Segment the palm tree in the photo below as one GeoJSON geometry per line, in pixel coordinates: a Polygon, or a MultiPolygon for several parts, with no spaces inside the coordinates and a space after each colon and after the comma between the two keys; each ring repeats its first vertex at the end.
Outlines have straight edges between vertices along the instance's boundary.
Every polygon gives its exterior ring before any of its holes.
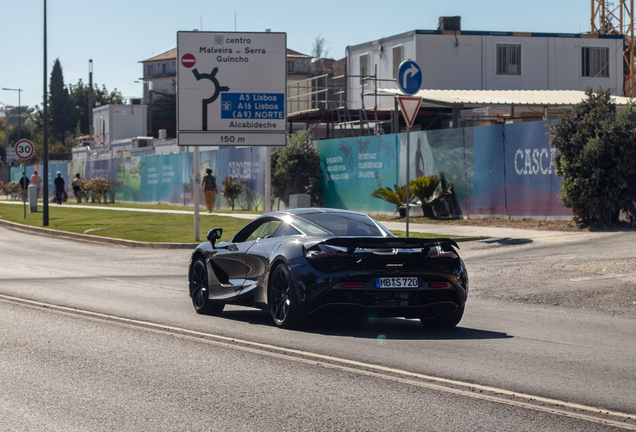
{"type": "Polygon", "coordinates": [[[396,205],[396,209],[399,213],[400,217],[406,217],[406,185],[399,187],[396,184],[393,191],[390,187],[380,188],[371,193],[372,198],[378,198],[383,200],[389,203],[396,205]]]}
{"type": "Polygon", "coordinates": [[[448,196],[452,195],[452,184],[446,184],[443,174],[440,171],[439,176],[435,175],[424,176],[413,179],[410,183],[410,192],[420,200],[423,213],[425,217],[434,218],[435,214],[433,210],[433,206],[448,196]]]}

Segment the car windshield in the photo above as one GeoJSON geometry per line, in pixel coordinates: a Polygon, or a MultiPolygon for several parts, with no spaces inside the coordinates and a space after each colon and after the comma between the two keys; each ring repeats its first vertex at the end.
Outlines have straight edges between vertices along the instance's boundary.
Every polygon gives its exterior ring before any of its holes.
{"type": "Polygon", "coordinates": [[[362,214],[348,213],[309,213],[296,216],[294,223],[299,228],[304,231],[307,229],[306,233],[310,235],[325,235],[330,233],[341,236],[352,236],[357,237],[378,236],[385,237],[389,236],[394,237],[391,233],[370,217],[362,214]]]}

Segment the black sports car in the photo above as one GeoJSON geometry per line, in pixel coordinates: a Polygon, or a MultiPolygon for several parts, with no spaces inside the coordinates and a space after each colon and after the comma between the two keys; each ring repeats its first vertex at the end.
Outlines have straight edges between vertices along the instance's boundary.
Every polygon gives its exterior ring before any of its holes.
{"type": "Polygon", "coordinates": [[[227,304],[258,307],[270,311],[275,325],[285,328],[299,327],[309,316],[324,316],[332,318],[362,317],[366,316],[419,318],[424,325],[430,327],[452,327],[458,324],[463,314],[468,291],[468,273],[456,250],[459,246],[451,239],[442,238],[430,239],[398,238],[374,219],[366,215],[350,211],[316,208],[304,208],[269,213],[256,218],[236,233],[229,242],[214,243],[221,237],[222,229],[213,229],[208,232],[208,242],[200,244],[192,254],[189,269],[189,290],[195,311],[200,314],[219,315],[227,304]]]}

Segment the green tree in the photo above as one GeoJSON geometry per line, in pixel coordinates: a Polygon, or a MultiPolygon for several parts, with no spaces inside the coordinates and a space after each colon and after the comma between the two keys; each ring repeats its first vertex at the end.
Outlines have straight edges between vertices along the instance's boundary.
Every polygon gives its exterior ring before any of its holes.
{"type": "Polygon", "coordinates": [[[295,133],[289,137],[287,146],[273,152],[271,164],[272,178],[272,194],[288,205],[290,194],[310,194],[312,205],[321,205],[321,182],[322,172],[320,168],[320,154],[312,145],[309,131],[295,133]]]}
{"type": "Polygon", "coordinates": [[[560,119],[557,124],[550,127],[551,145],[557,148],[559,152],[555,156],[555,163],[557,174],[563,177],[561,187],[561,199],[564,205],[572,209],[574,219],[580,224],[605,224],[616,221],[620,210],[629,211],[633,205],[631,201],[635,196],[636,170],[634,162],[636,139],[633,132],[636,128],[636,117],[632,111],[633,105],[629,104],[625,109],[618,111],[611,97],[611,91],[601,89],[595,94],[588,88],[586,99],[574,107],[572,111],[560,119]]]}
{"type": "Polygon", "coordinates": [[[161,97],[154,98],[152,104],[152,121],[176,121],[176,93],[170,93],[154,92],[161,97]]]}
{"type": "Polygon", "coordinates": [[[34,112],[34,108],[26,106],[22,106],[18,107],[13,107],[8,113],[7,118],[6,118],[10,125],[15,126],[19,124],[24,125],[26,124],[30,117],[34,112]]]}
{"type": "Polygon", "coordinates": [[[51,75],[49,92],[50,96],[49,110],[50,114],[49,125],[50,125],[49,132],[52,141],[64,143],[67,131],[73,131],[75,126],[74,121],[74,108],[67,89],[64,84],[63,74],[61,64],[58,57],[54,63],[51,75]]]}
{"type": "MultiPolygon", "coordinates": [[[[81,78],[76,85],[69,84],[68,89],[72,107],[74,107],[72,119],[75,131],[76,137],[78,132],[82,135],[87,135],[89,132],[88,117],[88,101],[89,85],[84,83],[81,78]]],[[[115,89],[110,93],[104,84],[100,90],[98,83],[93,85],[93,106],[97,107],[110,104],[124,104],[124,99],[120,92],[115,89]]]]}

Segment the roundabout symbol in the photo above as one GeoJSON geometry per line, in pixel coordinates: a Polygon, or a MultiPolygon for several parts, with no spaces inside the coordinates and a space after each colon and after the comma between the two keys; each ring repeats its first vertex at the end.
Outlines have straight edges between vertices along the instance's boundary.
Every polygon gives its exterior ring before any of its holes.
{"type": "Polygon", "coordinates": [[[218,72],[218,67],[215,67],[210,74],[206,73],[199,73],[197,69],[193,69],[193,73],[197,81],[204,79],[210,80],[214,85],[215,89],[213,95],[209,98],[202,100],[202,130],[207,132],[208,105],[216,100],[219,96],[221,92],[226,92],[230,90],[230,88],[226,86],[221,86],[216,77],[216,73],[218,72]]]}

